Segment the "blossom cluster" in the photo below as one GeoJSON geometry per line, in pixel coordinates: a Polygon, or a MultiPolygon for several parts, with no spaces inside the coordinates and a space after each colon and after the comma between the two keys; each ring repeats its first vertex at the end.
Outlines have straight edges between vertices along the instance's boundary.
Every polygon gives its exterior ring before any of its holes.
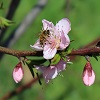
{"type": "MultiPolygon", "coordinates": [[[[44,59],[51,61],[49,62],[51,63],[47,66],[41,65],[42,64],[37,65],[33,65],[37,70],[42,72],[43,74],[43,76],[47,84],[51,79],[53,79],[58,76],[60,72],[66,69],[67,64],[69,61],[67,54],[66,56],[59,54],[62,53],[67,47],[68,49],[68,47],[70,43],[70,39],[68,35],[69,31],[71,30],[71,26],[70,21],[66,18],[64,18],[62,19],[55,25],[51,22],[48,21],[44,19],[42,21],[43,25],[43,29],[41,33],[39,38],[34,45],[30,45],[31,48],[37,51],[43,51],[43,55],[44,59]]],[[[88,61],[85,66],[83,72],[83,81],[85,85],[89,86],[93,84],[95,79],[95,74],[92,68],[92,66],[90,62],[88,61]]],[[[23,77],[24,72],[22,66],[22,62],[20,61],[16,66],[14,69],[13,73],[13,77],[16,83],[20,82],[23,77]]]]}
{"type": "MultiPolygon", "coordinates": [[[[57,50],[61,50],[60,51],[65,49],[69,46],[70,42],[70,40],[68,34],[68,33],[71,29],[70,21],[66,18],[61,19],[54,27],[54,24],[53,23],[48,21],[44,19],[43,21],[42,19],[43,26],[43,30],[45,30],[45,33],[42,33],[42,39],[43,37],[42,42],[40,37],[34,45],[31,45],[32,48],[38,51],[44,50],[43,51],[43,57],[46,59],[53,59],[55,56],[57,52],[57,50]]],[[[55,78],[59,73],[60,72],[64,70],[65,70],[65,69],[67,62],[66,62],[62,59],[61,59],[56,63],[58,64],[50,65],[49,67],[43,66],[36,66],[37,69],[42,71],[43,72],[43,76],[46,81],[46,83],[50,82],[48,81],[55,78]]],[[[56,59],[58,59],[57,57],[56,59]]]]}

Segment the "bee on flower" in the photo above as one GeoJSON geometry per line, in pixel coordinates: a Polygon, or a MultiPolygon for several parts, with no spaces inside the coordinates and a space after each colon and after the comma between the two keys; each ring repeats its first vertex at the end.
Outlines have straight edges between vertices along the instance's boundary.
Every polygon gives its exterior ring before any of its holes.
{"type": "Polygon", "coordinates": [[[68,33],[71,29],[70,21],[66,18],[61,19],[54,27],[54,24],[53,23],[48,21],[44,19],[42,21],[43,25],[43,29],[42,33],[41,33],[39,38],[34,45],[30,45],[32,49],[36,50],[37,51],[43,51],[43,57],[46,59],[52,59],[55,55],[57,52],[57,50],[63,50],[70,44],[70,40],[68,34],[68,33]]]}

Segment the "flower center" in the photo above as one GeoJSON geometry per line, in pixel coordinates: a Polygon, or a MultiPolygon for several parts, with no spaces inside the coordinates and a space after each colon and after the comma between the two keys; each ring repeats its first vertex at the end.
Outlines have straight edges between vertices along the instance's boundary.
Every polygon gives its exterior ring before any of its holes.
{"type": "Polygon", "coordinates": [[[45,47],[44,46],[44,45],[49,44],[51,45],[52,49],[54,48],[58,48],[60,44],[59,32],[56,36],[53,30],[44,30],[40,35],[40,42],[41,46],[45,47]],[[57,37],[57,35],[58,35],[58,36],[57,37]]]}

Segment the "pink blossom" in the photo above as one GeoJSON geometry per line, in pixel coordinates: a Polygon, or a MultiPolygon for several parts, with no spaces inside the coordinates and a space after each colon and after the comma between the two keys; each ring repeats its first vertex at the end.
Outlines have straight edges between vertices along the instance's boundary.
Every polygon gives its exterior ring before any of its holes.
{"type": "Polygon", "coordinates": [[[95,79],[95,74],[92,68],[92,66],[90,62],[87,62],[84,68],[83,73],[83,81],[85,85],[90,86],[94,83],[95,79]]]}
{"type": "Polygon", "coordinates": [[[24,72],[22,67],[22,63],[20,61],[15,67],[13,71],[13,78],[16,83],[20,82],[22,80],[24,72]]]}
{"type": "Polygon", "coordinates": [[[70,44],[70,40],[67,34],[68,34],[68,33],[71,29],[69,20],[66,18],[61,19],[54,27],[54,24],[53,23],[48,21],[44,19],[43,21],[42,19],[43,27],[43,31],[44,29],[43,33],[45,31],[49,31],[49,34],[45,36],[45,42],[44,40],[42,44],[40,39],[38,39],[34,45],[30,45],[31,47],[32,48],[38,51],[42,51],[43,49],[43,57],[46,59],[52,59],[55,55],[58,49],[59,50],[63,50],[70,44]]]}
{"type": "Polygon", "coordinates": [[[57,77],[57,74],[58,76],[60,72],[64,70],[65,70],[66,66],[66,62],[64,60],[60,60],[58,64],[49,66],[50,67],[42,66],[35,66],[37,70],[41,71],[43,74],[43,76],[47,84],[51,79],[53,79],[57,77]]]}

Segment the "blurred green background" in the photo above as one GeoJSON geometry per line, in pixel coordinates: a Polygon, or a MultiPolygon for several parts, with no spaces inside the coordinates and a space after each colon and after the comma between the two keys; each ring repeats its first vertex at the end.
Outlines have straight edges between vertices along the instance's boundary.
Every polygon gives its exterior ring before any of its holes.
{"type": "MultiPolygon", "coordinates": [[[[61,19],[65,17],[69,18],[69,19],[71,23],[71,30],[69,34],[70,39],[75,41],[71,43],[71,47],[75,49],[81,48],[82,47],[90,43],[97,38],[100,37],[100,0],[48,0],[47,3],[32,23],[16,42],[15,44],[10,47],[11,48],[21,50],[31,50],[30,45],[34,43],[37,39],[39,35],[40,30],[42,29],[42,19],[46,19],[53,22],[55,24],[61,19]]],[[[95,72],[96,76],[96,78],[95,82],[92,86],[88,87],[83,84],[82,77],[82,72],[85,65],[86,61],[84,57],[75,57],[77,58],[73,60],[73,65],[67,66],[67,69],[63,72],[62,73],[64,77],[59,76],[48,84],[46,84],[42,78],[42,84],[43,83],[41,87],[37,82],[28,89],[21,93],[9,99],[10,100],[100,100],[100,70],[99,66],[100,64],[99,60],[98,62],[93,58],[91,58],[91,63],[95,72]]],[[[27,67],[24,68],[24,77],[21,83],[17,84],[14,81],[12,77],[12,73],[13,69],[18,62],[18,59],[12,56],[8,55],[4,55],[2,59],[0,61],[0,97],[1,99],[4,95],[13,90],[22,84],[28,83],[32,78],[32,77],[27,67]]],[[[14,25],[9,27],[4,36],[1,42],[5,42],[8,37],[11,33],[21,22],[24,18],[29,12],[39,1],[37,0],[20,0],[20,2],[12,20],[16,23],[14,25]]],[[[11,2],[11,0],[2,0],[4,5],[3,4],[4,10],[0,11],[0,15],[5,16],[6,16],[8,10],[11,2]]]]}

